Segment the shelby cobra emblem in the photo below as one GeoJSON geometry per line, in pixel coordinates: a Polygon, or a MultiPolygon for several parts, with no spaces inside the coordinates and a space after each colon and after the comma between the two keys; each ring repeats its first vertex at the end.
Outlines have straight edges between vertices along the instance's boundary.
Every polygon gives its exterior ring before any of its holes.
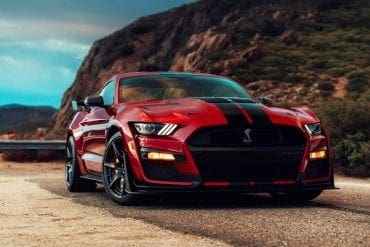
{"type": "Polygon", "coordinates": [[[252,141],[251,136],[250,138],[250,134],[252,131],[251,129],[247,129],[243,132],[245,133],[245,138],[243,140],[244,143],[251,143],[252,141]]]}

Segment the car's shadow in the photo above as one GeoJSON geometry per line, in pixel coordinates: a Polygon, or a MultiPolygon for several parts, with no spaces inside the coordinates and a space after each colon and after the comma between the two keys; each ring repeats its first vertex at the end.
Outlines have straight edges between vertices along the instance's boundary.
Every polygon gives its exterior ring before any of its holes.
{"type": "MultiPolygon", "coordinates": [[[[278,201],[266,194],[243,194],[213,193],[160,193],[156,194],[151,194],[139,195],[137,199],[132,205],[126,206],[128,208],[132,208],[149,210],[162,209],[202,209],[253,208],[292,208],[297,207],[297,208],[314,206],[314,204],[310,202],[304,203],[298,203],[278,201]]],[[[113,202],[105,192],[103,187],[99,185],[96,191],[73,193],[67,191],[63,182],[57,183],[51,183],[47,181],[49,179],[38,179],[33,181],[40,185],[43,188],[55,194],[69,198],[78,203],[86,205],[105,208],[115,206],[121,206],[113,202]]]]}

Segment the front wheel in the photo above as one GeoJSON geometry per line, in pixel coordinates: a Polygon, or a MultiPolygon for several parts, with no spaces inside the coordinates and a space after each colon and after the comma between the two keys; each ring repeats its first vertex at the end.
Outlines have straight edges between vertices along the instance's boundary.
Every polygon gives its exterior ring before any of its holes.
{"type": "Polygon", "coordinates": [[[129,193],[130,190],[128,169],[128,160],[125,154],[123,146],[123,141],[121,135],[117,132],[109,139],[105,153],[103,159],[102,169],[103,173],[103,183],[106,191],[109,196],[117,203],[122,205],[126,205],[133,202],[134,195],[129,193]]]}
{"type": "Polygon", "coordinates": [[[294,202],[307,202],[314,199],[319,196],[322,192],[322,190],[311,190],[309,191],[304,191],[284,192],[271,192],[270,195],[274,198],[281,201],[294,202]]]}

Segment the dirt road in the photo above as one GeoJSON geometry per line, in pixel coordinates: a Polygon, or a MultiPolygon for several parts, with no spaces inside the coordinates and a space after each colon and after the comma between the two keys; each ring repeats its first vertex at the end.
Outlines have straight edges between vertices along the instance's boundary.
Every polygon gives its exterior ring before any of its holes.
{"type": "Polygon", "coordinates": [[[295,205],[278,203],[266,195],[247,195],[225,198],[197,196],[173,196],[149,197],[142,201],[141,205],[128,207],[118,206],[107,197],[100,186],[95,193],[67,193],[63,180],[63,163],[43,164],[20,164],[0,162],[0,246],[38,246],[42,245],[53,246],[79,246],[83,245],[96,246],[217,246],[233,245],[242,246],[369,246],[370,240],[370,180],[362,180],[339,177],[336,184],[341,190],[326,191],[316,200],[305,205],[295,205]]]}

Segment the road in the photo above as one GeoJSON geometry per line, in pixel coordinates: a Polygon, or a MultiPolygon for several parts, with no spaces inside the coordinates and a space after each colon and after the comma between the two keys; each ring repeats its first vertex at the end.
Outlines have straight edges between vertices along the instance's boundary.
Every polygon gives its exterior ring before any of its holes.
{"type": "Polygon", "coordinates": [[[117,205],[106,196],[102,187],[98,188],[97,192],[87,193],[70,193],[66,191],[63,180],[63,165],[59,163],[53,164],[18,164],[1,162],[0,170],[0,246],[51,244],[57,246],[89,244],[99,246],[106,245],[121,246],[225,246],[229,245],[238,246],[369,246],[370,240],[370,180],[337,177],[336,185],[340,190],[325,191],[319,198],[305,205],[296,205],[276,202],[267,195],[244,195],[224,198],[199,196],[164,196],[148,197],[142,200],[140,205],[126,207],[117,205]]]}

